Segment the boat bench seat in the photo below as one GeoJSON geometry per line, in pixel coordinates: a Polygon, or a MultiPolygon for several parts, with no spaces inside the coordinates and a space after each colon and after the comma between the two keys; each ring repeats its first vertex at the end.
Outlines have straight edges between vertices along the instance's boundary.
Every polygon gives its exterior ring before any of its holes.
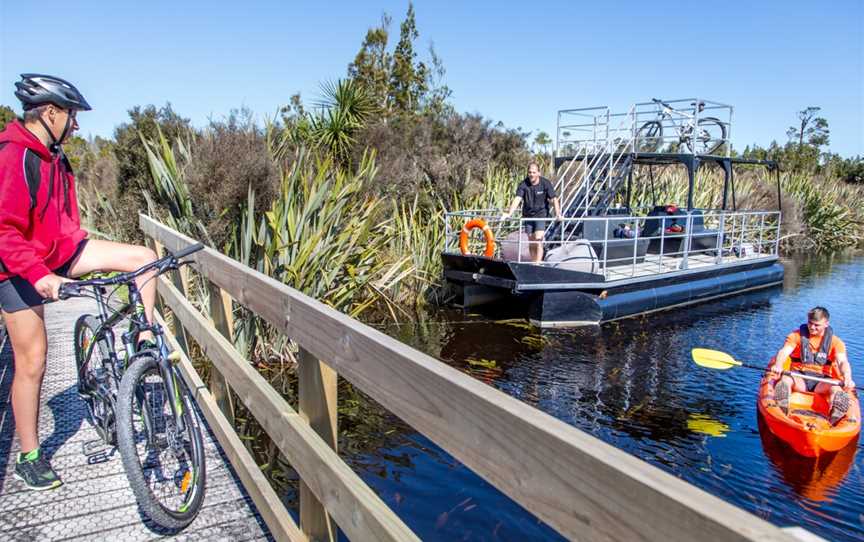
{"type": "MultiPolygon", "coordinates": [[[[686,242],[687,235],[686,231],[679,233],[665,233],[662,240],[660,239],[661,232],[676,224],[686,229],[687,221],[686,212],[680,210],[674,215],[667,215],[665,206],[657,206],[649,213],[648,217],[657,217],[646,219],[641,235],[645,237],[656,237],[651,239],[648,249],[649,254],[660,254],[662,241],[662,253],[668,256],[682,256],[685,247],[682,243],[686,242]]],[[[697,209],[692,211],[691,227],[692,226],[690,253],[697,253],[716,254],[719,230],[705,228],[702,211],[697,209]]]]}
{"type": "Polygon", "coordinates": [[[601,262],[605,261],[609,267],[633,264],[635,255],[635,263],[642,263],[648,250],[649,244],[649,239],[617,238],[612,235],[616,226],[615,221],[591,220],[586,220],[582,228],[583,239],[588,240],[601,262]]]}

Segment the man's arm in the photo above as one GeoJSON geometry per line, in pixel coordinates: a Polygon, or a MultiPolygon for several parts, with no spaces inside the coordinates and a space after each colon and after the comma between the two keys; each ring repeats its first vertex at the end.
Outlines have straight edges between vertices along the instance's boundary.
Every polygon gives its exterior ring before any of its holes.
{"type": "Polygon", "coordinates": [[[779,376],[782,372],[786,361],[790,355],[794,350],[795,346],[791,345],[787,342],[778,352],[775,358],[775,362],[771,368],[772,373],[779,376]]]}
{"type": "Polygon", "coordinates": [[[559,220],[563,218],[561,212],[560,201],[558,197],[553,197],[552,200],[553,206],[555,211],[555,215],[558,220],[559,218],[559,220]]]}
{"type": "Polygon", "coordinates": [[[23,160],[8,159],[7,155],[2,162],[5,166],[0,176],[0,260],[9,272],[20,276],[34,285],[43,277],[51,273],[32,245],[22,234],[30,227],[30,198],[21,196],[29,192],[23,168],[17,164],[23,160]]]}
{"type": "Polygon", "coordinates": [[[843,382],[843,386],[846,390],[855,388],[855,383],[852,379],[851,365],[849,364],[847,355],[845,351],[840,351],[836,353],[836,362],[843,382]]]}
{"type": "Polygon", "coordinates": [[[562,217],[560,202],[560,200],[556,192],[553,184],[549,180],[544,178],[543,181],[547,194],[547,199],[552,203],[555,214],[556,219],[561,219],[562,217]]]}
{"type": "Polygon", "coordinates": [[[515,211],[522,201],[521,197],[517,195],[512,201],[509,211],[502,214],[502,219],[508,219],[515,211]]]}

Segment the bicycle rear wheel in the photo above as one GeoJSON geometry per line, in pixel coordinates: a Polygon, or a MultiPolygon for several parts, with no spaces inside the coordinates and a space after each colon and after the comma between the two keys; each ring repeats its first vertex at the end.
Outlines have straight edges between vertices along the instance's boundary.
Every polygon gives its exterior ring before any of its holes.
{"type": "Polygon", "coordinates": [[[187,389],[180,378],[175,379],[179,397],[175,397],[185,428],[179,431],[170,404],[171,398],[155,356],[142,356],[137,358],[124,373],[118,397],[118,446],[126,474],[137,500],[143,511],[151,520],[165,528],[179,530],[191,523],[200,509],[204,496],[206,471],[201,427],[187,389]]]}
{"type": "Polygon", "coordinates": [[[103,441],[112,446],[116,444],[116,420],[113,400],[117,391],[113,375],[109,374],[110,369],[105,362],[113,348],[113,335],[109,337],[103,331],[97,335],[102,323],[94,316],[85,314],[78,318],[74,327],[74,347],[77,370],[78,391],[87,408],[89,420],[103,441]]]}
{"type": "Polygon", "coordinates": [[[637,152],[655,152],[661,147],[663,140],[663,127],[661,122],[654,120],[644,123],[638,130],[636,134],[635,148],[637,152]]]}
{"type": "Polygon", "coordinates": [[[718,118],[712,117],[699,118],[694,147],[694,140],[692,133],[683,142],[689,149],[697,154],[712,154],[722,147],[726,141],[727,135],[727,130],[725,125],[718,118]]]}

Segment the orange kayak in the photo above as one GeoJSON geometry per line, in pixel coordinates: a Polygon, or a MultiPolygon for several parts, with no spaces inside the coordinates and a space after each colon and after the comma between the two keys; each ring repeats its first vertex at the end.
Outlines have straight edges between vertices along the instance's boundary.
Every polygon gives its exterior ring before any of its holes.
{"type": "Polygon", "coordinates": [[[761,381],[758,400],[758,409],[771,432],[794,449],[798,454],[808,457],[818,457],[822,454],[837,451],[843,448],[858,436],[861,428],[859,401],[855,391],[849,392],[850,402],[846,416],[833,427],[829,421],[830,408],[825,397],[807,392],[791,392],[788,415],[784,414],[774,399],[774,390],[770,375],[766,375],[761,381]]]}

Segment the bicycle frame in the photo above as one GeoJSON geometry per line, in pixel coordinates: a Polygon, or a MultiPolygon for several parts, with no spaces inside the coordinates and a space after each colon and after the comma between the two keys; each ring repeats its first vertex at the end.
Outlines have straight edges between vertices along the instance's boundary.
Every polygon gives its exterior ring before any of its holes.
{"type": "Polygon", "coordinates": [[[677,131],[678,138],[683,142],[684,138],[692,138],[698,123],[699,104],[695,103],[693,107],[694,111],[692,115],[686,112],[677,110],[670,105],[660,100],[654,99],[660,108],[657,119],[661,123],[663,119],[668,119],[669,125],[677,131]],[[672,115],[677,115],[687,120],[676,124],[676,118],[672,115]]]}
{"type": "MultiPolygon", "coordinates": [[[[204,245],[195,245],[177,254],[153,262],[132,273],[127,273],[119,277],[67,283],[61,287],[61,299],[74,296],[81,296],[79,288],[86,288],[92,290],[93,294],[92,298],[97,302],[99,327],[94,332],[94,341],[88,348],[84,358],[89,364],[92,354],[92,349],[101,339],[105,339],[109,347],[107,354],[111,367],[111,377],[119,384],[125,370],[138,357],[156,354],[160,374],[165,384],[171,410],[177,432],[185,431],[182,400],[179,387],[178,372],[171,362],[163,328],[158,324],[148,322],[140,292],[135,279],[151,270],[155,271],[154,278],[170,269],[175,269],[181,265],[176,259],[200,249],[204,245]],[[128,290],[128,302],[115,311],[109,307],[105,287],[111,285],[126,286],[128,290]],[[121,368],[116,350],[113,327],[126,317],[130,318],[128,331],[122,334],[125,353],[125,361],[121,368]],[[156,348],[138,351],[138,337],[145,331],[153,332],[156,348]]],[[[152,428],[145,409],[141,409],[145,424],[152,428]]],[[[79,371],[83,371],[88,366],[85,362],[79,371]]],[[[83,380],[84,375],[79,373],[79,383],[83,380]]],[[[152,435],[152,431],[148,431],[148,435],[152,435]]]]}

